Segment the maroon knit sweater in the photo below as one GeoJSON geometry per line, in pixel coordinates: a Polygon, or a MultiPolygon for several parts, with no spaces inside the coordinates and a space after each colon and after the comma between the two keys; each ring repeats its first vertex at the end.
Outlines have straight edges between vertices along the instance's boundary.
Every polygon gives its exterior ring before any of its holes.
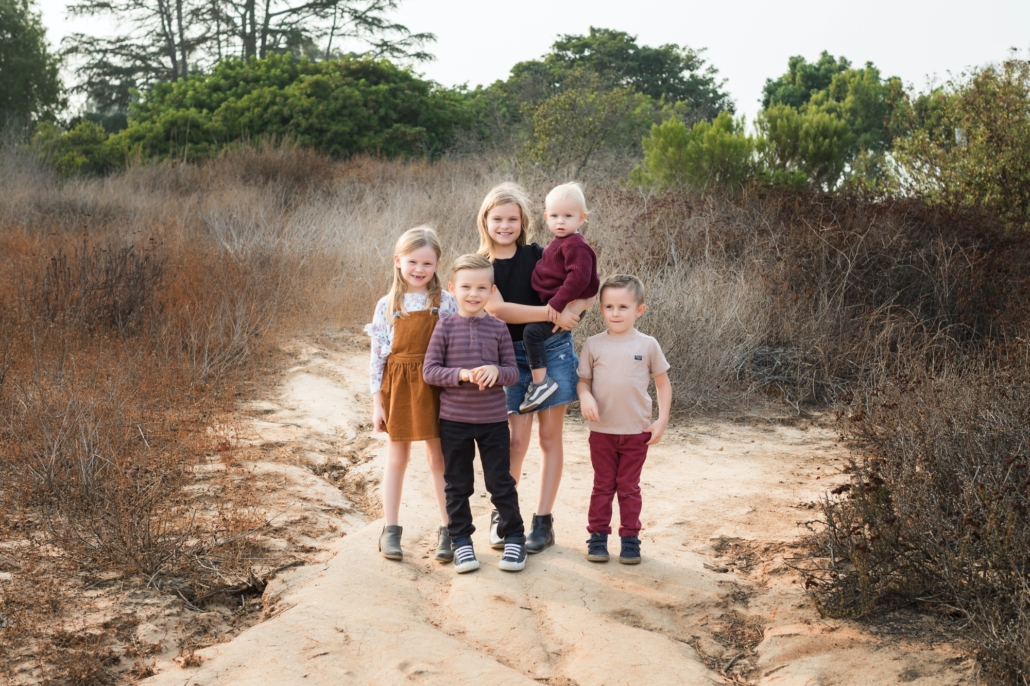
{"type": "Polygon", "coordinates": [[[574,233],[562,238],[557,237],[544,249],[541,259],[536,263],[532,276],[532,285],[542,300],[546,302],[557,312],[562,312],[571,301],[596,295],[599,288],[596,254],[579,233],[574,233]]]}

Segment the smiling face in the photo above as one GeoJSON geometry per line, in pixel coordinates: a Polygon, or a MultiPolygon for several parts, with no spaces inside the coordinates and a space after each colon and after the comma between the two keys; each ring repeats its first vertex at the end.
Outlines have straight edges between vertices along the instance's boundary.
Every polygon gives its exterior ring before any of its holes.
{"type": "Polygon", "coordinates": [[[453,274],[453,281],[448,284],[448,288],[457,301],[458,309],[461,316],[469,317],[482,316],[488,300],[494,289],[492,270],[486,269],[463,269],[453,274]]]}
{"type": "Polygon", "coordinates": [[[575,199],[568,198],[549,201],[544,214],[546,222],[551,233],[560,238],[576,233],[587,217],[587,214],[575,199]]]}
{"type": "Polygon", "coordinates": [[[487,213],[486,222],[488,234],[496,246],[503,247],[514,245],[522,231],[522,217],[519,205],[513,202],[495,206],[487,213]]]}
{"type": "Polygon", "coordinates": [[[427,293],[428,285],[439,265],[439,259],[434,249],[429,246],[424,246],[404,255],[394,255],[395,266],[400,270],[402,277],[407,285],[407,293],[427,293]]]}
{"type": "Polygon", "coordinates": [[[606,288],[601,295],[601,312],[607,327],[610,333],[616,335],[627,333],[635,326],[635,322],[646,310],[646,305],[637,302],[635,293],[630,288],[606,288]]]}

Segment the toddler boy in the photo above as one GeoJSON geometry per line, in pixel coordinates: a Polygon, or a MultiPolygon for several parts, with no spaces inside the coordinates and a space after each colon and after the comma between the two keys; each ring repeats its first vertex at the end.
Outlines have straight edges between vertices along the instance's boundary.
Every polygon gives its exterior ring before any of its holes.
{"type": "Polygon", "coordinates": [[[617,275],[606,279],[600,290],[601,312],[608,331],[588,338],[580,354],[578,391],[582,416],[589,422],[590,436],[589,441],[594,478],[588,517],[588,561],[608,562],[607,538],[611,531],[612,497],[618,494],[621,522],[619,532],[621,539],[620,564],[640,563],[641,494],[639,482],[648,447],[659,442],[668,424],[671,401],[671,387],[667,372],[670,367],[656,339],[636,331],[635,322],[646,310],[643,286],[637,278],[629,275],[617,275]],[[654,377],[659,409],[658,419],[652,422],[652,402],[648,392],[649,380],[654,377]]]}
{"type": "Polygon", "coordinates": [[[587,218],[585,199],[581,186],[576,183],[566,183],[553,188],[545,200],[545,220],[554,238],[547,246],[535,266],[531,279],[532,287],[547,305],[549,321],[526,324],[524,329],[523,340],[532,377],[519,411],[523,413],[534,410],[558,390],[558,384],[547,375],[546,340],[555,333],[553,323],[571,301],[593,297],[597,293],[599,284],[596,254],[578,231],[587,218]]]}
{"type": "Polygon", "coordinates": [[[525,535],[514,478],[510,474],[509,431],[503,386],[516,384],[519,376],[513,345],[506,324],[486,313],[484,308],[494,288],[492,263],[482,255],[465,255],[455,260],[448,289],[457,301],[458,315],[441,319],[433,331],[424,360],[423,377],[428,384],[441,387],[440,403],[441,445],[445,463],[445,497],[456,572],[465,573],[479,568],[471,540],[474,528],[469,499],[474,493],[473,459],[478,444],[487,489],[499,514],[498,533],[504,540],[504,552],[498,567],[506,571],[522,571],[526,560],[525,535]]]}

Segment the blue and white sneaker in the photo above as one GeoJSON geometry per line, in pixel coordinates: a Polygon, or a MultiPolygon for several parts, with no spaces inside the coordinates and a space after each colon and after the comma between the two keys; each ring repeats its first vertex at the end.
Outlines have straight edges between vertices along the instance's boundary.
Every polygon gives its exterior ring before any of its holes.
{"type": "Polygon", "coordinates": [[[505,539],[504,544],[504,553],[499,563],[499,568],[504,571],[508,571],[515,572],[523,570],[525,566],[527,555],[525,543],[525,536],[510,536],[505,539]]]}
{"type": "Polygon", "coordinates": [[[471,539],[467,537],[457,539],[453,541],[454,550],[454,568],[457,573],[467,573],[479,569],[480,564],[475,555],[471,539]]]}

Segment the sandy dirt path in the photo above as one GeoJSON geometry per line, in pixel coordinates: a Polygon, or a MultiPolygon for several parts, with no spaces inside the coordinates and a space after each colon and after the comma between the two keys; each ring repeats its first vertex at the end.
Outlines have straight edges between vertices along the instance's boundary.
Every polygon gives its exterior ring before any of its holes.
{"type": "MultiPolygon", "coordinates": [[[[651,452],[643,476],[642,565],[593,564],[585,560],[585,514],[592,479],[585,428],[580,418],[567,418],[565,473],[555,512],[557,546],[530,557],[524,573],[512,574],[498,570],[499,553],[486,545],[490,504],[479,481],[473,503],[477,552],[483,567],[464,576],[430,559],[437,525],[428,471],[420,449],[413,452],[401,515],[405,561],[387,562],[375,552],[381,521],[374,519],[385,441],[368,430],[367,357],[361,339],[342,333],[296,344],[290,349],[295,363],[267,400],[246,407],[241,439],[267,455],[251,469],[280,478],[280,495],[289,494],[291,516],[331,522],[333,533],[316,563],[279,573],[264,592],[267,619],[227,642],[199,650],[200,666],[181,669],[173,665],[144,683],[201,686],[225,684],[548,684],[559,686],[606,684],[743,684],[815,686],[822,684],[974,684],[974,664],[949,644],[888,634],[855,622],[821,619],[803,590],[801,577],[786,564],[802,531],[798,524],[817,515],[812,503],[842,478],[844,455],[831,430],[808,423],[789,425],[768,420],[700,421],[674,427],[651,452]]],[[[528,458],[519,497],[528,520],[536,499],[539,453],[535,445],[528,458]]]]}

